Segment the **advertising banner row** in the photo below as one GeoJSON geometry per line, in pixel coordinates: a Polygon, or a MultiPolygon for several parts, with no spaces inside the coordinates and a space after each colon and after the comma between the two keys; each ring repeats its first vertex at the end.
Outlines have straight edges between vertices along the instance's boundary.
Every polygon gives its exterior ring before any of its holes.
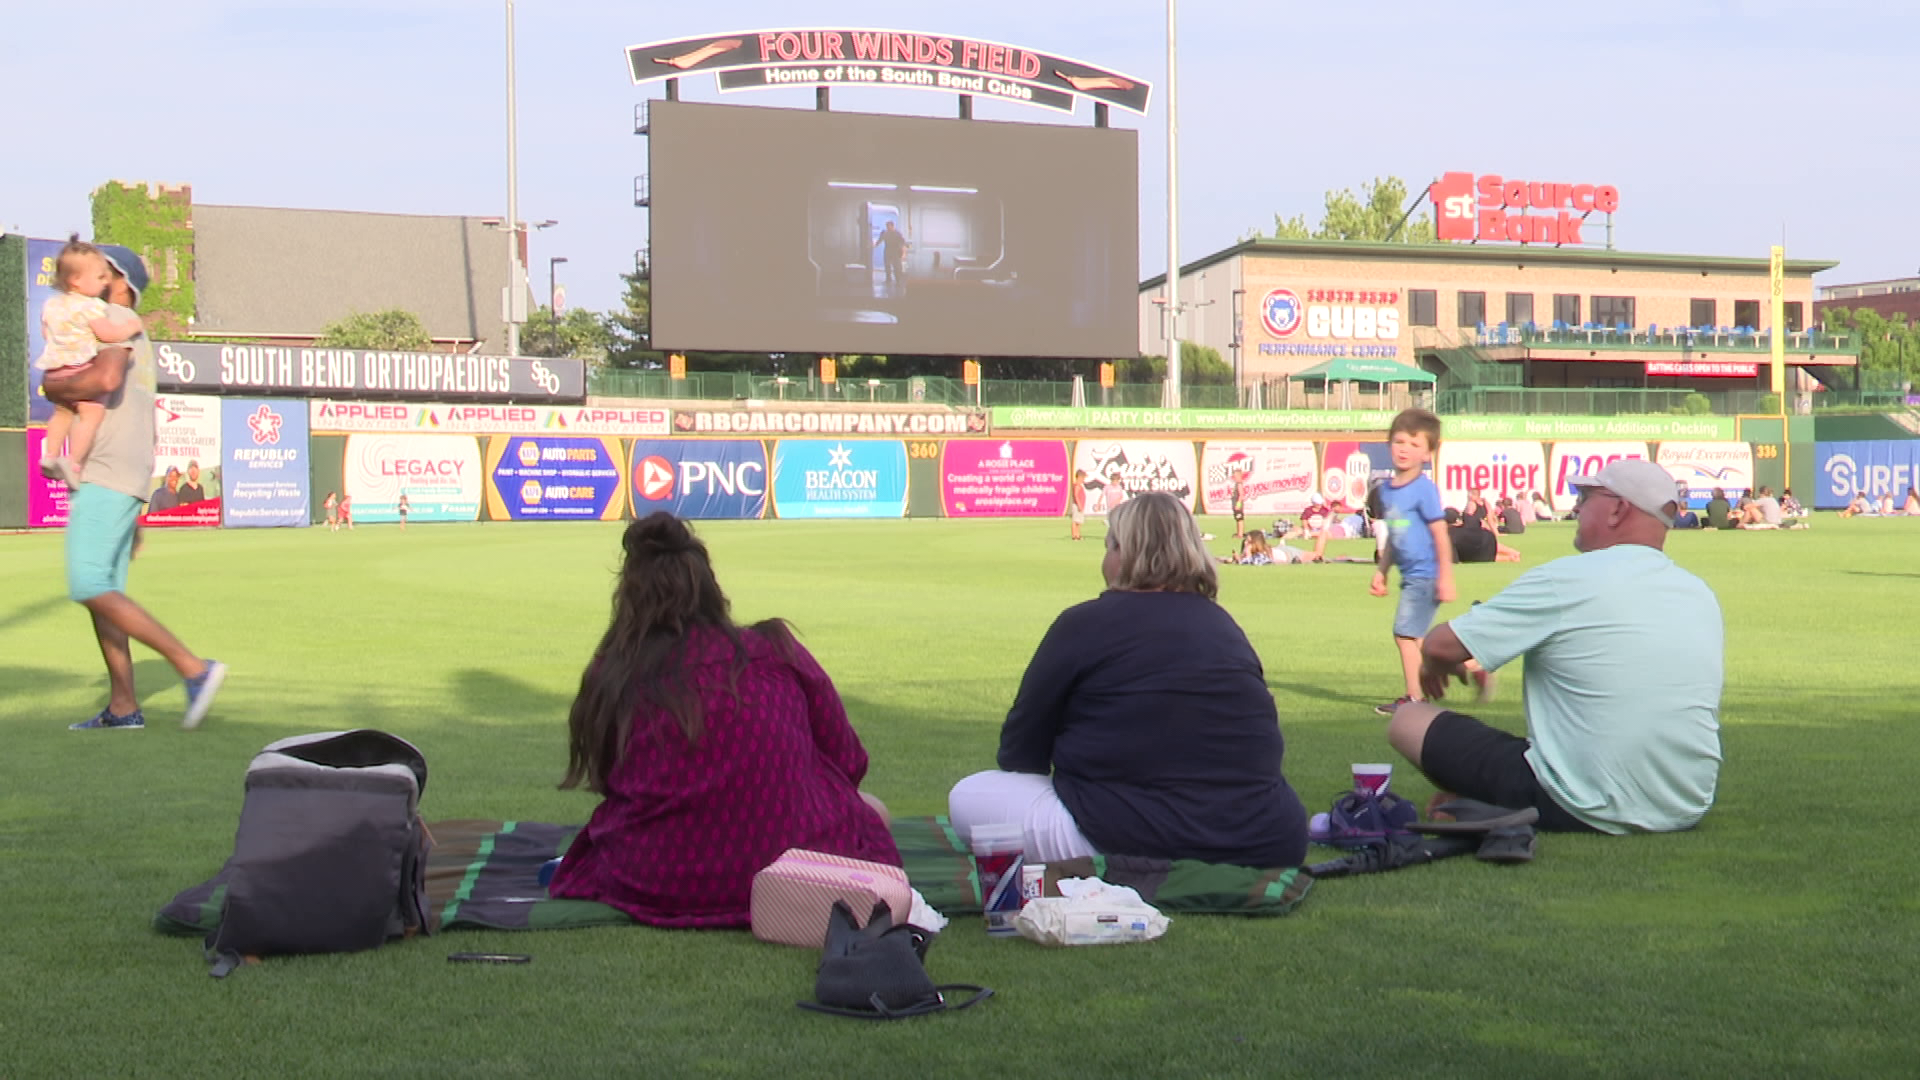
{"type": "MultiPolygon", "coordinates": [[[[948,517],[1050,517],[1066,513],[1074,473],[1084,473],[1087,512],[1101,516],[1135,494],[1164,491],[1203,513],[1229,513],[1234,477],[1239,477],[1249,516],[1296,515],[1317,500],[1354,507],[1393,470],[1387,444],[1380,441],[1121,439],[655,439],[552,433],[352,433],[343,439],[340,491],[316,492],[310,481],[308,402],[163,396],[157,418],[160,449],[146,523],[159,525],[304,526],[315,498],[349,498],[356,522],[398,521],[403,497],[412,521],[612,520],[664,509],[688,518],[896,518],[933,512],[931,496],[911,497],[915,484],[936,486],[938,512],[948,517]]],[[[1719,487],[1734,496],[1752,486],[1752,447],[1742,442],[1563,442],[1462,440],[1446,442],[1430,470],[1448,505],[1461,506],[1475,490],[1491,500],[1542,495],[1560,512],[1575,500],[1567,480],[1621,458],[1654,459],[1674,476],[1697,507],[1719,487]]],[[[64,495],[55,483],[34,479],[33,524],[64,524],[64,495]]],[[[1912,482],[1913,466],[1856,455],[1868,483],[1912,482]]]]}
{"type": "Polygon", "coordinates": [[[1816,473],[1818,480],[1813,506],[1820,509],[1838,509],[1846,507],[1858,493],[1874,501],[1890,493],[1899,504],[1920,481],[1920,440],[1888,440],[1883,441],[1837,441],[1816,443],[1816,473]]]}

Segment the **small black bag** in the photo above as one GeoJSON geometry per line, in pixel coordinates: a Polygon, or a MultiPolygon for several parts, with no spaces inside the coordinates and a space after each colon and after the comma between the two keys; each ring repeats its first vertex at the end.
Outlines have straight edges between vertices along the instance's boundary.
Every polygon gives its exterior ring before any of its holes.
{"type": "Polygon", "coordinates": [[[853,913],[842,900],[834,902],[815,988],[817,1001],[797,1003],[802,1008],[834,1015],[881,1020],[900,1019],[950,1009],[965,1009],[992,995],[993,990],[966,984],[935,985],[924,968],[924,957],[934,935],[911,925],[892,926],[890,909],[884,904],[877,904],[864,929],[855,923],[853,913]],[[972,996],[960,1004],[948,1004],[944,992],[950,990],[974,991],[972,996]]]}

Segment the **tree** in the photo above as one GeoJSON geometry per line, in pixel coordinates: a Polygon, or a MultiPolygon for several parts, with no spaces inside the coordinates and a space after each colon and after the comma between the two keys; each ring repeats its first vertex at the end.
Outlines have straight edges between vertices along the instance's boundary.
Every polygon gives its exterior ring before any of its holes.
{"type": "Polygon", "coordinates": [[[1829,333],[1852,332],[1861,348],[1859,363],[1859,386],[1898,386],[1912,380],[1920,366],[1920,328],[1909,322],[1905,313],[1897,313],[1889,318],[1870,308],[1829,308],[1823,314],[1823,326],[1829,333]]]}
{"type": "Polygon", "coordinates": [[[608,314],[605,320],[608,337],[604,359],[608,366],[630,368],[658,368],[664,366],[663,355],[651,347],[651,316],[650,277],[638,271],[620,275],[626,286],[622,307],[608,314]]]}
{"type": "Polygon", "coordinates": [[[1287,218],[1275,214],[1273,238],[1374,241],[1392,240],[1413,243],[1435,243],[1436,239],[1432,218],[1425,212],[1410,218],[1394,232],[1408,208],[1408,191],[1406,183],[1398,177],[1388,177],[1365,184],[1358,196],[1350,189],[1327,191],[1321,223],[1317,230],[1308,228],[1304,215],[1287,218]]]}
{"type": "Polygon", "coordinates": [[[413,313],[402,309],[389,309],[383,311],[367,313],[352,313],[327,325],[315,343],[319,346],[356,349],[421,350],[430,347],[431,338],[419,317],[413,313]]]}
{"type": "Polygon", "coordinates": [[[607,320],[587,309],[576,308],[566,311],[556,322],[551,307],[541,306],[531,314],[522,331],[522,351],[524,355],[536,357],[574,357],[596,365],[606,361],[612,336],[607,320]]]}
{"type": "MultiPolygon", "coordinates": [[[[1181,382],[1182,387],[1205,385],[1232,385],[1234,381],[1233,369],[1214,348],[1191,342],[1183,342],[1181,348],[1182,361],[1181,382]]],[[[1116,381],[1124,383],[1144,383],[1164,381],[1166,377],[1166,357],[1162,355],[1142,356],[1119,360],[1116,366],[1116,381]]]]}

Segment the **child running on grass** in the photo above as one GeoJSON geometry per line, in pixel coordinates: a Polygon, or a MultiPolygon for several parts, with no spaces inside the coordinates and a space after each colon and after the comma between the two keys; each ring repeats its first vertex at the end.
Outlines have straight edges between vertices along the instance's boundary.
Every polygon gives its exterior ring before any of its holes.
{"type": "MultiPolygon", "coordinates": [[[[129,341],[144,330],[139,318],[113,318],[101,295],[114,277],[108,261],[98,248],[73,236],[57,256],[53,284],[57,293],[44,303],[42,316],[44,347],[35,364],[45,381],[61,381],[84,371],[103,345],[129,341]]],[[[103,402],[87,399],[70,408],[57,404],[47,426],[39,469],[43,476],[63,480],[71,490],[80,487],[86,460],[106,411],[103,402]]]]}
{"type": "Polygon", "coordinates": [[[1438,487],[1423,472],[1440,445],[1441,421],[1431,412],[1410,408],[1396,415],[1388,431],[1394,476],[1377,489],[1387,531],[1370,586],[1371,595],[1386,597],[1390,570],[1396,564],[1401,570],[1401,593],[1393,626],[1393,635],[1403,671],[1406,692],[1397,701],[1375,707],[1377,712],[1390,716],[1399,704],[1420,699],[1421,646],[1439,604],[1454,600],[1452,544],[1438,487]]]}

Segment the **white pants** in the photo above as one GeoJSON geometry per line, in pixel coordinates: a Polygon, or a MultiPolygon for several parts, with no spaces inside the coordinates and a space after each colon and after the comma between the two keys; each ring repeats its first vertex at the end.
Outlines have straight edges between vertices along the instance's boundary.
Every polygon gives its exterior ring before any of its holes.
{"type": "Polygon", "coordinates": [[[1083,836],[1073,817],[1055,793],[1049,776],[987,770],[967,777],[956,784],[949,794],[949,819],[963,842],[969,842],[975,826],[1002,825],[1018,826],[1023,830],[1025,856],[1032,862],[1049,862],[1065,858],[1094,856],[1100,852],[1083,836]]]}

